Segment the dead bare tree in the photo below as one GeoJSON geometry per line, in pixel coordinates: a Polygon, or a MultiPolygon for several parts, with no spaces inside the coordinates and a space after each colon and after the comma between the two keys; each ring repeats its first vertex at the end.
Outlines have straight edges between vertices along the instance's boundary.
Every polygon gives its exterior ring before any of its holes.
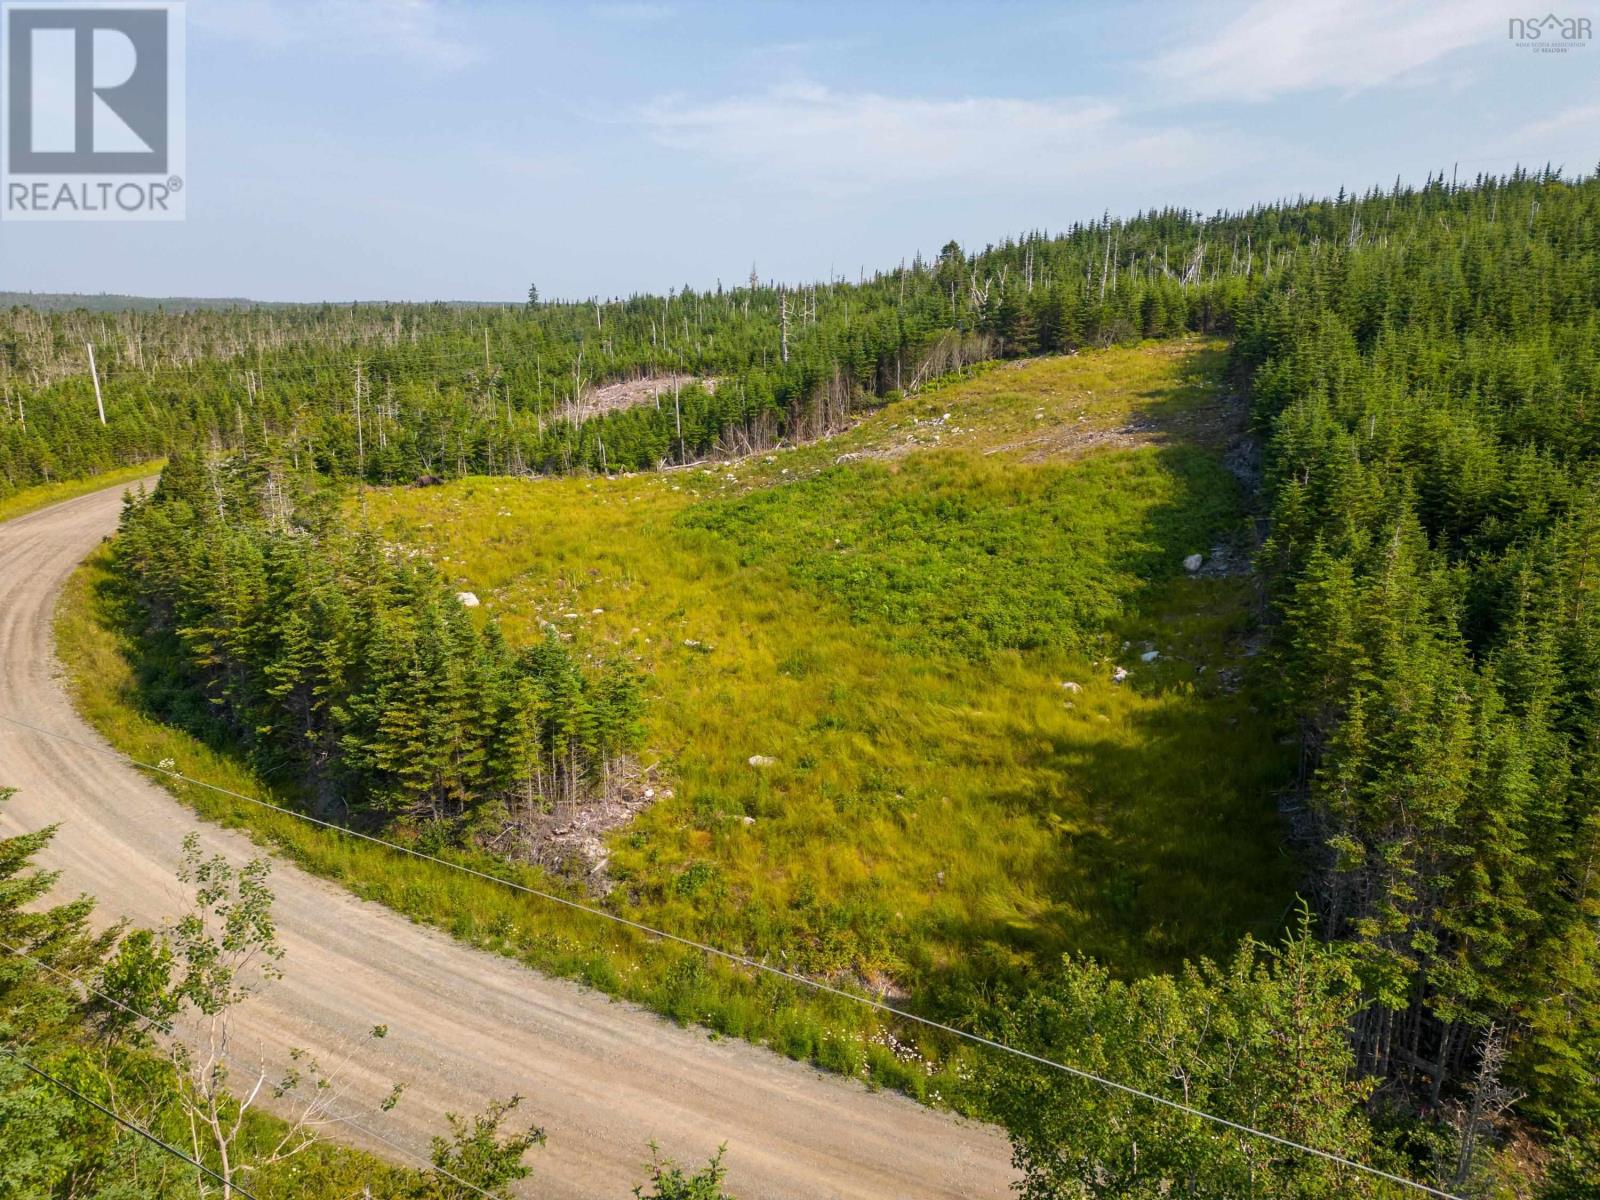
{"type": "Polygon", "coordinates": [[[1485,1031],[1480,1046],[1478,1068],[1470,1089],[1470,1098],[1457,1115],[1455,1122],[1459,1131],[1460,1141],[1455,1172],[1452,1180],[1453,1190],[1461,1190],[1470,1178],[1475,1154],[1480,1141],[1493,1131],[1494,1122],[1522,1098],[1522,1094],[1505,1086],[1501,1079],[1506,1050],[1503,1032],[1492,1023],[1485,1031]]]}
{"type": "Polygon", "coordinates": [[[786,292],[780,291],[780,334],[781,361],[786,364],[789,360],[789,345],[788,341],[789,315],[788,296],[786,292]]]}

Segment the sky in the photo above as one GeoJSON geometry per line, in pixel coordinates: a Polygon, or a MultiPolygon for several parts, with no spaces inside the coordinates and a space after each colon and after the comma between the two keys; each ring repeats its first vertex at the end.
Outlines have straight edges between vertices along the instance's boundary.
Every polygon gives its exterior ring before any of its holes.
{"type": "MultiPolygon", "coordinates": [[[[187,6],[187,220],[169,223],[0,223],[0,289],[293,300],[521,300],[532,282],[547,299],[742,284],[754,266],[762,277],[801,282],[887,268],[956,239],[970,249],[1030,230],[1167,205],[1210,211],[1267,200],[1424,180],[1429,172],[1504,172],[1519,163],[1591,173],[1600,157],[1600,44],[1540,54],[1507,37],[1529,0],[1318,0],[1184,3],[712,2],[517,3],[458,0],[190,0],[187,6]]],[[[1600,29],[1600,3],[1562,0],[1558,16],[1587,16],[1600,29]]]]}

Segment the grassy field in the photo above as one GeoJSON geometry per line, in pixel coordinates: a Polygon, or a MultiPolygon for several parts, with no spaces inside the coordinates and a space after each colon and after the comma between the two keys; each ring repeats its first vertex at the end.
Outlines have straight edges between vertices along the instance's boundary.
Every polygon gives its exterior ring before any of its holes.
{"type": "Polygon", "coordinates": [[[28,487],[0,498],[0,521],[8,520],[50,505],[81,496],[104,488],[135,481],[158,473],[164,464],[164,458],[147,462],[84,478],[56,482],[28,487]]]}
{"type": "MultiPolygon", "coordinates": [[[[1242,932],[1273,933],[1293,889],[1272,796],[1290,768],[1245,665],[1252,632],[1252,585],[1242,576],[1189,577],[1182,557],[1246,538],[1242,493],[1220,460],[1240,417],[1220,387],[1221,347],[1186,341],[1007,366],[891,404],[839,439],[750,460],[620,478],[470,479],[435,489],[370,491],[351,503],[394,538],[420,546],[519,642],[553,627],[588,650],[633,657],[650,678],[649,754],[660,782],[656,803],[610,841],[611,906],[637,919],[947,1014],[969,1013],[997,980],[1023,985],[1034,966],[1068,950],[1097,956],[1129,975],[1226,949],[1242,932]]],[[[959,1100],[959,1071],[936,1043],[898,1054],[870,1013],[702,960],[507,891],[190,789],[179,791],[211,817],[249,825],[310,867],[460,936],[688,1020],[930,1097],[959,1100]]],[[[143,716],[120,648],[98,611],[103,560],[92,560],[68,588],[57,633],[82,709],[116,744],[148,762],[172,757],[186,773],[260,795],[268,792],[241,764],[143,716]]]]}
{"type": "Polygon", "coordinates": [[[1098,956],[1129,972],[1165,967],[1275,924],[1288,892],[1271,794],[1285,763],[1250,694],[1207,687],[1249,636],[1248,582],[1184,577],[1182,557],[1243,533],[1240,490],[1216,454],[1232,416],[1220,400],[1218,347],[1167,344],[1013,366],[889,407],[840,440],[725,467],[613,479],[469,480],[438,490],[395,489],[366,496],[367,515],[395,538],[422,545],[461,587],[477,591],[514,642],[537,637],[546,621],[587,647],[633,656],[653,681],[649,747],[672,791],[614,840],[611,867],[631,914],[758,955],[900,993],[1069,950],[1098,956]],[[1119,663],[1133,673],[1123,686],[1110,678],[1119,663]]]}

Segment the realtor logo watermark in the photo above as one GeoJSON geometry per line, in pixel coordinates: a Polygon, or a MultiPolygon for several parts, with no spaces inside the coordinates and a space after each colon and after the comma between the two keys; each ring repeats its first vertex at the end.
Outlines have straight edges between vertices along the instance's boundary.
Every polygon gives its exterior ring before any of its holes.
{"type": "Polygon", "coordinates": [[[1508,17],[1507,39],[1519,47],[1539,53],[1566,53],[1571,50],[1584,48],[1593,36],[1591,19],[1587,17],[1563,17],[1551,12],[1542,16],[1508,17]]]}
{"type": "Polygon", "coordinates": [[[121,0],[75,3],[44,3],[37,0],[4,0],[0,10],[0,214],[4,220],[182,220],[185,215],[184,5],[181,0],[121,0]]]}

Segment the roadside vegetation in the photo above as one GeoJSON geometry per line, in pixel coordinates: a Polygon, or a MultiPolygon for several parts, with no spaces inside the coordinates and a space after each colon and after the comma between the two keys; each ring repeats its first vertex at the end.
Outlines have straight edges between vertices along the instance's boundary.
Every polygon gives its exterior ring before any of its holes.
{"type": "Polygon", "coordinates": [[[165,459],[154,459],[147,462],[121,467],[102,473],[33,485],[0,497],[0,521],[8,520],[48,506],[120,484],[129,484],[157,474],[165,464],[165,459]]]}
{"type": "MultiPolygon", "coordinates": [[[[0,1168],[0,1198],[112,1196],[154,1200],[221,1194],[224,1185],[241,1184],[263,1200],[311,1195],[445,1200],[444,1177],[401,1168],[320,1139],[320,1127],[340,1097],[337,1077],[308,1077],[290,1087],[293,1063],[279,1063],[285,1077],[267,1082],[273,1112],[240,1101],[227,1072],[214,1072],[166,1034],[201,1027],[222,1032],[231,1010],[267,981],[259,968],[275,964],[264,864],[237,875],[215,863],[201,864],[208,880],[186,879],[190,905],[183,930],[89,932],[90,897],[51,907],[40,905],[56,878],[32,863],[55,831],[42,830],[0,840],[0,1024],[6,1048],[0,1059],[0,1122],[7,1152],[0,1168]],[[209,1178],[116,1122],[120,1119],[195,1157],[217,1174],[209,1178]],[[217,1020],[194,1020],[202,1010],[217,1020]]],[[[524,1148],[513,1143],[508,1165],[519,1163],[524,1148]]],[[[0,788],[0,805],[12,794],[0,788]]]]}
{"type": "MultiPolygon", "coordinates": [[[[56,832],[50,828],[0,840],[0,1122],[7,1151],[0,1170],[2,1200],[82,1197],[169,1200],[249,1194],[264,1200],[312,1197],[381,1200],[458,1200],[510,1196],[510,1186],[535,1173],[528,1157],[546,1142],[542,1130],[516,1124],[517,1099],[495,1103],[473,1118],[443,1117],[422,1162],[396,1165],[328,1139],[344,1121],[381,1126],[383,1114],[404,1101],[404,1080],[365,1111],[347,1083],[366,1046],[387,1033],[381,1024],[325,1063],[288,1050],[280,1061],[251,1061],[231,1047],[238,1013],[293,967],[275,937],[269,863],[264,858],[236,867],[187,841],[177,882],[186,900],[183,912],[167,928],[89,930],[92,896],[45,906],[56,877],[33,863],[56,832]]],[[[723,1200],[721,1155],[696,1172],[656,1157],[634,1195],[652,1200],[723,1200]]],[[[0,787],[0,806],[13,794],[0,787]]]]}

